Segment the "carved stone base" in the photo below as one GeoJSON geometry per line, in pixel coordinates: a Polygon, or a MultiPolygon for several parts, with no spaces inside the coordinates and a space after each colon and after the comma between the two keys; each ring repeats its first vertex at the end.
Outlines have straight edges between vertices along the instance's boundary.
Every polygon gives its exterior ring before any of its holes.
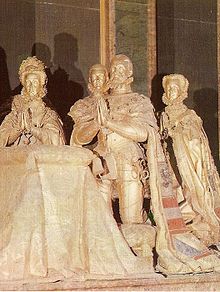
{"type": "Polygon", "coordinates": [[[49,291],[58,290],[71,290],[78,291],[82,290],[99,291],[107,290],[110,291],[136,291],[140,290],[151,291],[220,291],[220,273],[206,273],[208,274],[193,275],[173,276],[165,278],[165,277],[159,274],[149,274],[149,278],[141,279],[101,280],[73,281],[75,280],[68,279],[56,282],[51,282],[49,283],[44,281],[40,282],[25,283],[19,282],[0,282],[0,291],[9,290],[20,290],[27,291],[34,290],[40,291],[45,290],[49,291]]]}

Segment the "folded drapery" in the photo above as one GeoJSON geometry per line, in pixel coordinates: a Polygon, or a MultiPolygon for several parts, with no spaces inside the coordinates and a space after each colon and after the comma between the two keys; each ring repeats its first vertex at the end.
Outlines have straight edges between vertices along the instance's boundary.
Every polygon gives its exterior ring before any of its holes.
{"type": "Polygon", "coordinates": [[[118,228],[108,204],[99,191],[98,186],[88,166],[94,157],[91,151],[80,147],[58,146],[46,146],[42,145],[0,149],[1,170],[0,175],[0,262],[0,279],[28,279],[34,277],[49,277],[54,274],[66,277],[87,278],[111,277],[116,278],[146,276],[146,273],[152,272],[152,268],[142,259],[137,257],[133,254],[118,228]]]}

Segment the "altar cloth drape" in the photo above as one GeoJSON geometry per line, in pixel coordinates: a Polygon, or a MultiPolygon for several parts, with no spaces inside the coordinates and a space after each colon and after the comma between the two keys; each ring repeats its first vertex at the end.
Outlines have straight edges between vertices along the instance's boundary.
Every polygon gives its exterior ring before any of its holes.
{"type": "Polygon", "coordinates": [[[0,148],[0,155],[1,166],[0,173],[0,280],[26,279],[34,277],[49,277],[55,274],[59,277],[94,278],[105,277],[142,277],[153,270],[146,262],[133,254],[118,228],[111,211],[98,189],[97,184],[88,166],[91,162],[94,156],[89,150],[78,147],[60,146],[27,146],[12,148],[0,148]]]}

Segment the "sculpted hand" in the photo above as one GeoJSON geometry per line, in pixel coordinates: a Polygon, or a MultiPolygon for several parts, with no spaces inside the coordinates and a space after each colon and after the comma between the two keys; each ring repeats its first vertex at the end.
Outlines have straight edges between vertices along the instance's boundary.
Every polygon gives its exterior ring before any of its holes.
{"type": "Polygon", "coordinates": [[[30,129],[30,133],[36,138],[41,134],[41,128],[40,128],[35,125],[36,126],[34,126],[30,129]]]}
{"type": "Polygon", "coordinates": [[[23,119],[22,117],[23,122],[22,122],[24,129],[24,130],[26,133],[30,133],[32,120],[31,114],[29,110],[28,110],[22,114],[23,119]]]}
{"type": "Polygon", "coordinates": [[[107,105],[104,99],[102,98],[100,98],[98,102],[98,119],[99,123],[103,126],[106,126],[108,121],[109,115],[107,105]]]}
{"type": "Polygon", "coordinates": [[[21,115],[21,128],[22,132],[25,132],[26,130],[27,125],[25,124],[27,124],[25,114],[23,111],[20,115],[21,115]]]}
{"type": "Polygon", "coordinates": [[[18,132],[22,133],[24,130],[23,115],[22,113],[17,113],[19,114],[14,115],[11,121],[12,127],[18,131],[18,132]]]}

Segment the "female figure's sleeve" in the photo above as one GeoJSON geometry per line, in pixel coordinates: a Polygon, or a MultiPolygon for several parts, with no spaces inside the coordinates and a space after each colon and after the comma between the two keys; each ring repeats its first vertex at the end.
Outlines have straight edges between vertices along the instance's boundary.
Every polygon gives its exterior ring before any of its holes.
{"type": "Polygon", "coordinates": [[[5,118],[2,123],[0,127],[0,147],[5,147],[5,146],[13,144],[18,138],[21,134],[22,133],[21,124],[21,115],[19,115],[16,111],[12,110],[5,118]]]}

